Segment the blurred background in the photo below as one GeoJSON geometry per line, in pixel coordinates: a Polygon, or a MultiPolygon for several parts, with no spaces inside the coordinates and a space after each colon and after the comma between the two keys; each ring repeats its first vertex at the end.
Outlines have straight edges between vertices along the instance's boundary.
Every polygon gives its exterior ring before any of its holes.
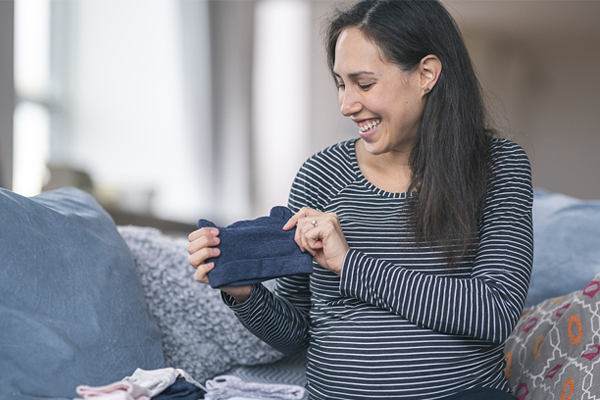
{"type": "MultiPolygon", "coordinates": [[[[171,232],[192,229],[197,218],[207,218],[221,225],[266,214],[272,206],[286,204],[288,192],[296,171],[307,157],[331,144],[357,136],[355,127],[339,113],[335,86],[327,71],[322,42],[322,26],[338,1],[285,0],[0,0],[0,185],[27,196],[64,186],[77,186],[91,192],[120,224],[152,225],[171,232]]],[[[600,199],[600,1],[444,0],[463,32],[495,122],[503,135],[523,145],[531,160],[535,186],[585,199],[600,199]]]]}

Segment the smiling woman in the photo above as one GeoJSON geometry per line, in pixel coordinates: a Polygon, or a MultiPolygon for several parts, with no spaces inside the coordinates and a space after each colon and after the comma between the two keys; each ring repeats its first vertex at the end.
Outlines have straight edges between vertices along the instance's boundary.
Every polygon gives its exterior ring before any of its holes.
{"type": "Polygon", "coordinates": [[[439,61],[435,56],[428,57],[415,71],[404,71],[395,64],[384,60],[378,46],[370,40],[357,28],[350,28],[343,31],[338,38],[335,53],[334,74],[336,78],[341,112],[344,116],[349,117],[357,124],[363,144],[369,153],[376,155],[388,154],[388,158],[406,158],[418,134],[425,102],[424,88],[433,87],[441,69],[439,61]],[[436,69],[432,69],[435,62],[436,69]]]}
{"type": "MultiPolygon", "coordinates": [[[[451,17],[438,1],[386,0],[364,0],[331,18],[326,40],[329,68],[337,84],[341,113],[356,124],[360,138],[341,142],[313,155],[301,167],[291,187],[288,204],[295,213],[282,228],[286,231],[296,227],[294,240],[301,250],[313,256],[313,275],[280,278],[273,293],[260,284],[221,287],[224,300],[248,329],[278,350],[290,355],[308,348],[307,379],[311,399],[476,399],[486,396],[496,399],[512,399],[504,372],[503,343],[516,325],[525,300],[532,266],[532,187],[529,161],[523,149],[509,140],[494,138],[487,125],[479,86],[463,41],[451,17]]],[[[196,269],[195,280],[210,284],[207,274],[215,265],[209,259],[219,251],[219,231],[205,227],[190,234],[189,261],[196,269]]]]}
{"type": "Polygon", "coordinates": [[[428,56],[421,61],[418,67],[411,71],[404,71],[395,64],[385,60],[379,47],[365,36],[359,28],[348,28],[339,35],[335,50],[335,62],[333,73],[337,82],[339,100],[342,114],[356,123],[362,140],[356,145],[357,157],[362,171],[367,179],[382,189],[394,192],[405,192],[410,185],[412,175],[409,164],[409,155],[419,132],[427,93],[435,84],[441,71],[441,64],[438,58],[432,55],[428,56]],[[394,175],[389,175],[389,170],[397,171],[394,175]]]}

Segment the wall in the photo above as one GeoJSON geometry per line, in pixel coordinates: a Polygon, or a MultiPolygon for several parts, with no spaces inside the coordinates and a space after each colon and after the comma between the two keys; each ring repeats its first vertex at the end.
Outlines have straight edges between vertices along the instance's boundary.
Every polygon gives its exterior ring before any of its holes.
{"type": "Polygon", "coordinates": [[[489,103],[496,119],[505,135],[521,144],[528,153],[532,164],[534,185],[580,198],[600,199],[600,133],[600,80],[597,75],[600,68],[600,1],[541,1],[479,2],[448,0],[449,7],[462,30],[484,88],[488,91],[489,103]]]}
{"type": "MultiPolygon", "coordinates": [[[[486,95],[493,118],[503,135],[514,140],[524,147],[531,159],[535,186],[581,198],[600,199],[600,133],[600,78],[600,1],[487,1],[447,0],[446,3],[462,31],[486,95]]],[[[357,136],[355,127],[345,118],[340,115],[334,85],[327,71],[320,30],[325,16],[330,14],[337,1],[313,1],[313,8],[312,115],[314,130],[310,130],[311,150],[316,151],[338,141],[357,136]]]]}

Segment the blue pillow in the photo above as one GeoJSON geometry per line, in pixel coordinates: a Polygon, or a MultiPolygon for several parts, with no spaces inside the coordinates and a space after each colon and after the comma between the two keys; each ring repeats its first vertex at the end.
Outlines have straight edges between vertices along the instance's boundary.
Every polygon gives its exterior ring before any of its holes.
{"type": "Polygon", "coordinates": [[[27,198],[0,188],[0,398],[19,400],[73,398],[77,396],[75,389],[80,384],[99,386],[119,380],[133,373],[136,368],[151,369],[162,368],[164,364],[160,332],[147,307],[130,251],[109,216],[90,195],[72,187],[27,198]]]}
{"type": "Polygon", "coordinates": [[[583,288],[600,272],[600,201],[594,200],[583,200],[556,193],[553,193],[537,188],[534,192],[533,213],[534,235],[534,258],[531,282],[525,306],[531,306],[550,298],[562,296],[583,288]]]}

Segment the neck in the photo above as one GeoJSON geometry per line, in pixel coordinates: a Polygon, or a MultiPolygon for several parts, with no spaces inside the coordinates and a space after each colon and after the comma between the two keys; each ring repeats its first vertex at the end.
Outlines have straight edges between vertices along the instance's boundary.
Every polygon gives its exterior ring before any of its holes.
{"type": "Polygon", "coordinates": [[[374,155],[368,152],[364,146],[362,140],[358,140],[355,145],[357,161],[362,172],[366,179],[379,188],[391,192],[397,192],[399,193],[407,191],[412,178],[412,174],[409,163],[409,152],[396,150],[386,153],[378,155],[374,155]]]}

